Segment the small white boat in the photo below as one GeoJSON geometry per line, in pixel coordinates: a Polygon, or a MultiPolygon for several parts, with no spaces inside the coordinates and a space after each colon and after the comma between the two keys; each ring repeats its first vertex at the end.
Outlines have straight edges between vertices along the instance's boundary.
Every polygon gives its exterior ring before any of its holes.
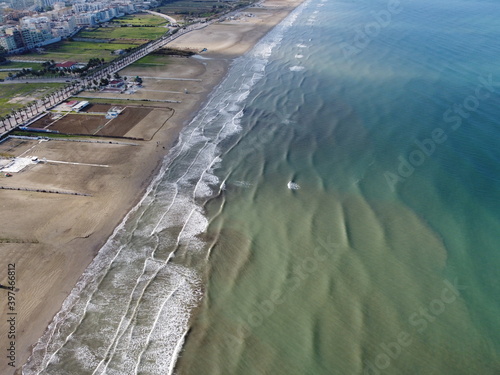
{"type": "Polygon", "coordinates": [[[300,186],[296,183],[292,181],[289,181],[287,185],[288,189],[292,190],[296,190],[300,189],[300,186]]]}

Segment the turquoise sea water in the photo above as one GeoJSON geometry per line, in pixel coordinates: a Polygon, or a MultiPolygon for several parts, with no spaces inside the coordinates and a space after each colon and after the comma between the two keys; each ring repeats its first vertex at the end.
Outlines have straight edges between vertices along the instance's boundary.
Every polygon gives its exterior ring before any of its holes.
{"type": "Polygon", "coordinates": [[[250,53],[234,62],[226,79],[213,93],[210,100],[186,129],[141,203],[131,212],[93,262],[37,346],[25,370],[26,374],[438,374],[500,374],[500,301],[498,228],[500,208],[499,177],[500,84],[498,3],[486,0],[383,1],[308,0],[265,37],[250,53]]]}
{"type": "Polygon", "coordinates": [[[497,230],[499,222],[499,176],[500,84],[498,3],[491,1],[402,1],[398,3],[383,1],[309,1],[273,52],[263,78],[251,91],[241,119],[241,130],[214,173],[226,182],[226,189],[207,205],[211,223],[208,233],[217,238],[209,262],[207,293],[178,364],[180,374],[500,374],[500,288],[498,273],[500,258],[497,230]],[[451,295],[449,283],[458,283],[457,295],[451,295]],[[286,188],[289,181],[301,187],[297,190],[286,188]]]}

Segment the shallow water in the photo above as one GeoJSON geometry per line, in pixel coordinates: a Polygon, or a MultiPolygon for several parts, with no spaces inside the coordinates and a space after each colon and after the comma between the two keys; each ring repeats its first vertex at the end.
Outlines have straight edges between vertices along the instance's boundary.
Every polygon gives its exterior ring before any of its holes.
{"type": "Polygon", "coordinates": [[[242,131],[235,137],[214,174],[225,180],[225,191],[207,204],[210,236],[216,238],[207,271],[209,279],[206,295],[177,367],[180,374],[500,374],[499,286],[497,272],[500,261],[496,231],[499,221],[498,113],[500,70],[495,62],[500,52],[494,40],[500,36],[494,1],[402,1],[398,11],[387,17],[387,2],[309,1],[273,52],[264,77],[251,91],[241,119],[242,131]],[[357,30],[373,27],[374,17],[382,17],[378,34],[361,44],[357,30]]]}

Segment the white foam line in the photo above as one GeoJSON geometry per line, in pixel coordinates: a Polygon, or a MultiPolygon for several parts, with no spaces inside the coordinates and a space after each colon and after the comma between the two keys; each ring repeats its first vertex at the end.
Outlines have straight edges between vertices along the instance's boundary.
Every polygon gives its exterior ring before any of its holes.
{"type": "MultiPolygon", "coordinates": [[[[65,341],[61,344],[59,348],[55,350],[55,351],[45,363],[45,365],[37,374],[45,370],[52,360],[53,358],[68,341],[69,339],[78,328],[85,317],[88,305],[91,299],[97,290],[102,281],[102,278],[94,289],[89,295],[86,305],[80,320],[73,331],[68,336],[65,341]]],[[[60,333],[60,328],[62,327],[62,323],[58,325],[56,323],[64,322],[67,318],[57,321],[57,316],[63,312],[68,313],[75,306],[77,302],[75,302],[66,310],[62,310],[55,316],[54,320],[56,320],[53,330],[46,342],[48,343],[45,347],[43,358],[47,355],[48,348],[48,344],[56,334],[56,332],[60,333]]],[[[116,258],[123,248],[125,246],[121,246],[109,264],[108,271],[111,266],[116,258]]],[[[75,297],[72,292],[68,297],[75,297]]],[[[78,282],[74,289],[79,287],[78,282]]],[[[43,337],[36,343],[38,344],[43,337]]],[[[105,274],[108,272],[106,270],[105,274]]]]}
{"type": "MultiPolygon", "coordinates": [[[[218,212],[213,215],[212,216],[210,221],[208,225],[210,225],[215,219],[219,217],[222,212],[224,207],[225,207],[225,200],[223,200],[223,201],[219,208],[218,212]]],[[[209,246],[207,250],[207,254],[205,258],[208,261],[210,257],[212,251],[215,246],[216,241],[218,240],[214,239],[213,243],[209,246]]],[[[223,189],[223,185],[224,187],[231,173],[229,173],[224,179],[221,183],[219,189],[219,193],[217,194],[221,194],[223,189]]]]}
{"type": "Polygon", "coordinates": [[[198,159],[198,157],[208,143],[208,140],[204,145],[198,152],[196,156],[189,166],[186,170],[184,174],[176,180],[175,184],[176,192],[173,198],[171,203],[168,208],[162,215],[160,219],[157,223],[151,234],[152,235],[155,233],[158,227],[173,205],[178,195],[178,184],[180,180],[184,178],[191,169],[194,164],[198,159]]]}
{"type": "MultiPolygon", "coordinates": [[[[68,335],[64,341],[56,351],[50,356],[48,361],[46,363],[46,367],[42,370],[45,370],[50,363],[54,357],[62,348],[68,342],[71,337],[76,331],[85,317],[87,312],[87,309],[91,299],[97,289],[96,287],[87,300],[87,301],[83,310],[83,315],[82,313],[81,318],[78,323],[75,327],[73,331],[68,335]]],[[[119,252],[118,251],[113,259],[113,261],[115,260],[119,252]]],[[[119,250],[123,249],[122,245],[119,250]]],[[[102,281],[102,278],[99,284],[99,286],[102,281]]]]}
{"type": "Polygon", "coordinates": [[[171,252],[168,257],[165,263],[169,263],[167,262],[172,258],[174,253],[177,249],[179,245],[181,238],[181,236],[188,223],[191,218],[193,213],[196,211],[196,207],[194,207],[190,212],[182,228],[177,237],[176,245],[174,251],[171,252]]]}
{"type": "MultiPolygon", "coordinates": [[[[214,157],[208,167],[204,169],[200,177],[197,182],[193,191],[193,199],[194,199],[196,195],[196,191],[199,185],[199,184],[203,179],[203,177],[207,171],[211,169],[213,165],[218,158],[216,155],[215,159],[214,157]]],[[[216,140],[213,142],[216,144],[220,137],[220,135],[225,128],[227,126],[225,125],[221,127],[221,128],[217,134],[216,140]]],[[[233,121],[238,115],[244,111],[240,110],[233,118],[233,121]]]]}
{"type": "MultiPolygon", "coordinates": [[[[177,185],[179,182],[181,180],[190,172],[192,167],[198,159],[201,153],[206,147],[210,142],[208,139],[203,146],[198,151],[195,157],[186,170],[183,175],[178,178],[175,183],[176,191],[176,193],[171,203],[168,208],[163,214],[160,219],[151,233],[152,236],[156,231],[163,219],[167,214],[170,210],[173,205],[178,194],[178,190],[177,185]]],[[[198,125],[193,131],[190,136],[192,136],[195,130],[196,130],[200,127],[198,125]]],[[[221,131],[220,130],[216,139],[218,139],[221,131]]],[[[226,126],[224,125],[223,129],[226,126]]],[[[224,108],[228,106],[226,104],[226,106],[224,108]]]]}
{"type": "MultiPolygon", "coordinates": [[[[152,333],[154,330],[160,317],[164,307],[167,302],[174,293],[179,289],[179,285],[178,285],[163,302],[160,309],[159,309],[154,321],[154,323],[152,324],[150,332],[148,334],[144,348],[147,348],[151,338],[152,333]]],[[[141,362],[142,355],[143,355],[146,349],[143,349],[139,355],[136,363],[136,367],[134,371],[135,374],[138,374],[139,366],[141,362]]]]}
{"type": "MultiPolygon", "coordinates": [[[[198,151],[196,158],[192,162],[183,175],[176,180],[175,184],[176,192],[173,198],[171,203],[165,212],[164,212],[151,233],[152,236],[156,231],[166,215],[167,215],[174,203],[178,195],[178,188],[177,183],[189,173],[192,167],[197,160],[199,155],[209,142],[209,140],[207,140],[202,148],[198,151]]],[[[181,149],[174,160],[176,160],[181,154],[182,156],[182,151],[186,148],[190,141],[194,133],[201,128],[203,132],[205,127],[206,122],[204,121],[207,116],[209,116],[209,113],[205,113],[199,122],[201,125],[196,126],[190,134],[189,138],[186,142],[182,142],[182,146],[181,149]]],[[[223,108],[224,110],[228,105],[227,103],[223,108]]]]}
{"type": "Polygon", "coordinates": [[[172,355],[172,359],[171,361],[166,375],[173,375],[173,372],[175,368],[176,363],[182,349],[185,339],[186,336],[189,331],[189,328],[185,330],[185,331],[181,337],[178,341],[176,346],[172,355]]]}
{"type": "MultiPolygon", "coordinates": [[[[104,371],[106,370],[109,364],[112,360],[116,352],[116,349],[121,339],[128,329],[134,317],[136,317],[137,309],[144,295],[147,288],[158,274],[160,270],[164,268],[164,265],[162,265],[156,271],[150,280],[147,282],[138,298],[126,327],[121,333],[119,337],[115,336],[116,340],[114,342],[114,347],[112,352],[105,366],[104,371]]],[[[136,286],[131,294],[130,303],[133,299],[133,295],[136,289],[140,282],[136,282],[136,286]]],[[[161,311],[165,303],[178,288],[178,287],[170,294],[162,305],[161,311]]],[[[130,310],[130,304],[129,302],[128,306],[125,317],[130,310]]],[[[145,266],[141,275],[141,277],[144,275],[144,271],[146,267],[146,261],[145,266]]],[[[141,278],[139,276],[138,280],[141,278]]],[[[149,341],[149,334],[148,339],[149,343],[149,341]]]]}
{"type": "MultiPolygon", "coordinates": [[[[120,337],[118,337],[123,323],[130,309],[134,294],[138,287],[140,278],[144,275],[147,265],[147,257],[144,263],[142,272],[136,280],[135,285],[130,294],[126,308],[120,320],[120,322],[115,332],[115,334],[110,344],[103,357],[92,374],[93,375],[97,374],[98,369],[108,356],[109,357],[108,361],[105,365],[103,371],[105,371],[111,360],[116,350],[117,345],[119,340],[123,335],[123,334],[130,325],[132,318],[128,320],[127,324],[125,328],[121,333],[120,337]],[[108,354],[113,346],[113,350],[110,356],[108,354]]],[[[135,316],[135,312],[137,308],[138,302],[142,299],[138,297],[138,301],[134,307],[132,317],[135,316]]],[[[142,298],[143,293],[141,293],[142,298]]]]}
{"type": "Polygon", "coordinates": [[[175,188],[176,191],[172,200],[172,201],[167,209],[162,215],[161,217],[152,231],[150,235],[151,235],[155,234],[157,229],[167,214],[168,213],[175,202],[175,198],[177,197],[178,193],[178,187],[176,183],[175,186],[174,184],[175,188]]]}
{"type": "MultiPolygon", "coordinates": [[[[197,187],[198,189],[199,184],[202,180],[205,173],[212,167],[214,163],[217,159],[217,157],[212,160],[212,161],[208,167],[203,171],[200,177],[197,182],[193,191],[193,198],[195,198],[197,187]]],[[[226,125],[223,125],[217,134],[216,140],[214,141],[215,145],[219,139],[222,132],[226,127],[226,125]]],[[[234,120],[235,118],[239,118],[238,116],[243,113],[243,109],[241,109],[232,119],[234,125],[234,120]]]]}
{"type": "MultiPolygon", "coordinates": [[[[108,348],[105,354],[104,358],[109,357],[109,358],[103,370],[105,372],[109,364],[116,353],[116,349],[121,339],[128,329],[135,316],[136,316],[137,310],[143,298],[147,288],[149,287],[158,274],[165,266],[168,262],[171,257],[173,253],[173,251],[164,263],[156,270],[152,276],[144,286],[138,297],[136,302],[132,310],[130,310],[131,304],[136,290],[140,283],[140,279],[144,276],[147,265],[148,260],[156,262],[155,258],[145,258],[144,266],[142,272],[138,277],[135,284],[134,288],[130,294],[129,302],[127,304],[125,312],[116,331],[115,337],[113,338],[112,343],[108,348]],[[126,326],[118,337],[118,333],[120,330],[123,320],[129,314],[129,318],[126,326]],[[112,353],[108,357],[111,347],[113,347],[112,353]]],[[[99,365],[105,360],[103,359],[93,373],[94,375],[98,369],[99,365]]],[[[167,301],[175,291],[175,290],[167,297],[167,301]]],[[[176,290],[179,288],[177,286],[176,290]]]]}

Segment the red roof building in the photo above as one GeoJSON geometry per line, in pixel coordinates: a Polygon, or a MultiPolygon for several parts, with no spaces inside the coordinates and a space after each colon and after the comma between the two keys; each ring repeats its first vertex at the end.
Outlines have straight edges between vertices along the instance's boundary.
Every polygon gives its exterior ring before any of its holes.
{"type": "Polygon", "coordinates": [[[70,68],[69,69],[73,68],[73,66],[77,64],[77,62],[71,61],[67,61],[62,63],[58,63],[57,62],[56,67],[60,69],[66,68],[70,68]]]}

